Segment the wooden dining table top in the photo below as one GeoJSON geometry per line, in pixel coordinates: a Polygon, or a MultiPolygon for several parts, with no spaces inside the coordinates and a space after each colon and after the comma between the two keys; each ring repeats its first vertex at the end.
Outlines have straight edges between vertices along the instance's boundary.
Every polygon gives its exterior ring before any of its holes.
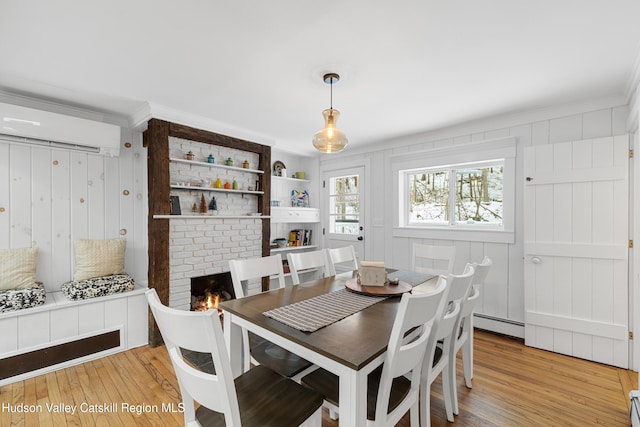
{"type": "Polygon", "coordinates": [[[394,320],[399,306],[400,296],[390,297],[367,308],[313,332],[303,332],[264,315],[263,312],[325,294],[344,288],[349,277],[333,276],[296,285],[279,288],[244,298],[225,301],[219,305],[223,310],[296,343],[352,369],[359,370],[386,350],[394,320]]]}

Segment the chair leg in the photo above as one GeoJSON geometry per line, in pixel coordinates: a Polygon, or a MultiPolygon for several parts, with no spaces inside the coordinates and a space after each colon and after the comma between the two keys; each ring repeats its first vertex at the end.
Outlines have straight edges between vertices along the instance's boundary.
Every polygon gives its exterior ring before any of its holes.
{"type": "Polygon", "coordinates": [[[445,408],[448,422],[454,422],[454,412],[453,410],[454,402],[456,402],[455,385],[455,359],[452,364],[450,359],[449,365],[444,368],[442,372],[443,398],[445,403],[445,408]]]}
{"type": "Polygon", "coordinates": [[[430,427],[430,418],[431,420],[430,411],[430,401],[431,397],[430,392],[431,388],[431,384],[424,384],[428,383],[428,379],[423,379],[420,388],[420,396],[419,398],[421,403],[420,406],[420,427],[430,427]]]}
{"type": "Polygon", "coordinates": [[[462,358],[464,370],[464,376],[466,387],[472,389],[473,367],[473,325],[470,317],[468,324],[464,326],[469,328],[467,330],[466,328],[467,338],[465,342],[462,347],[462,358]]]}
{"type": "Polygon", "coordinates": [[[413,427],[420,427],[419,418],[419,401],[411,405],[410,410],[410,426],[413,427]]]}

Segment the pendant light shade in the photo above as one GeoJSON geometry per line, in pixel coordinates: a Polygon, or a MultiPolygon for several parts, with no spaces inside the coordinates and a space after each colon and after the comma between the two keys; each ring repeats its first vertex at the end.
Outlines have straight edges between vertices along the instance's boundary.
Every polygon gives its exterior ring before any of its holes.
{"type": "Polygon", "coordinates": [[[325,153],[337,153],[343,150],[349,142],[345,134],[336,127],[336,123],[340,113],[339,111],[332,108],[332,85],[339,80],[339,75],[334,73],[324,74],[324,82],[331,85],[331,105],[329,109],[325,109],[322,113],[325,121],[325,127],[321,130],[315,133],[312,141],[315,148],[319,151],[325,153]]]}

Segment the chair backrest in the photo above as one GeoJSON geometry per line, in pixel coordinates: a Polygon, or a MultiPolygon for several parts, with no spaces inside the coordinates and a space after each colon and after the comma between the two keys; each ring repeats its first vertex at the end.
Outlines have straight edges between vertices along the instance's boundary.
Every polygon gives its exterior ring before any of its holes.
{"type": "Polygon", "coordinates": [[[412,295],[408,293],[403,294],[395,319],[390,336],[378,390],[375,419],[377,425],[394,425],[406,411],[406,407],[401,406],[391,414],[388,414],[388,405],[393,379],[402,376],[408,375],[411,380],[411,390],[405,399],[418,398],[422,366],[428,343],[432,342],[432,335],[437,328],[437,324],[446,306],[448,288],[444,277],[431,292],[412,295]],[[405,338],[406,333],[416,327],[416,333],[408,334],[409,340],[405,338]]]}
{"type": "Polygon", "coordinates": [[[484,282],[489,271],[492,265],[492,261],[489,257],[485,256],[481,263],[477,263],[471,264],[475,267],[475,272],[472,284],[474,286],[481,286],[484,282]]]}
{"type": "Polygon", "coordinates": [[[459,275],[450,274],[447,276],[449,281],[449,293],[448,295],[449,301],[453,301],[460,302],[462,307],[464,304],[464,300],[468,297],[474,277],[475,271],[474,267],[470,264],[467,264],[463,273],[459,275]]]}
{"type": "Polygon", "coordinates": [[[328,250],[333,270],[333,275],[337,274],[339,268],[336,267],[337,264],[345,264],[345,271],[351,271],[358,270],[357,258],[354,246],[351,245],[343,247],[337,248],[332,248],[328,250]]]}
{"type": "Polygon", "coordinates": [[[282,261],[282,257],[278,254],[260,258],[229,260],[229,268],[231,273],[232,281],[236,298],[241,298],[247,296],[247,286],[246,284],[248,280],[259,279],[265,277],[278,276],[278,286],[283,287],[285,282],[282,261]]]}
{"type": "Polygon", "coordinates": [[[438,283],[442,282],[447,284],[447,295],[443,305],[445,308],[440,312],[440,316],[435,324],[434,329],[427,345],[421,373],[423,379],[430,383],[436,378],[443,369],[448,359],[446,356],[450,347],[449,340],[456,325],[459,319],[460,311],[460,303],[452,299],[449,295],[451,291],[450,277],[440,276],[438,283]],[[438,342],[445,340],[442,347],[443,353],[435,367],[434,360],[438,342]]]}
{"type": "Polygon", "coordinates": [[[240,426],[240,416],[234,381],[217,310],[199,312],[171,309],[161,303],[154,288],[145,292],[147,300],[165,343],[178,380],[184,406],[185,425],[195,422],[194,401],[224,415],[228,425],[240,426]],[[216,374],[206,373],[194,368],[184,361],[180,349],[184,349],[211,354],[216,374]]]}
{"type": "Polygon", "coordinates": [[[412,247],[412,253],[410,263],[410,270],[427,274],[439,275],[444,274],[451,274],[453,271],[453,267],[455,259],[456,246],[437,246],[414,243],[412,247]]]}
{"type": "Polygon", "coordinates": [[[465,318],[473,312],[476,302],[480,295],[480,288],[483,284],[488,272],[492,265],[492,260],[485,256],[481,263],[473,263],[472,265],[475,270],[472,281],[472,286],[462,312],[461,317],[465,318]]]}
{"type": "Polygon", "coordinates": [[[300,283],[300,273],[307,270],[316,269],[320,269],[322,272],[322,277],[328,277],[333,275],[330,258],[326,249],[321,250],[306,252],[287,253],[288,264],[291,274],[293,285],[300,283]]]}

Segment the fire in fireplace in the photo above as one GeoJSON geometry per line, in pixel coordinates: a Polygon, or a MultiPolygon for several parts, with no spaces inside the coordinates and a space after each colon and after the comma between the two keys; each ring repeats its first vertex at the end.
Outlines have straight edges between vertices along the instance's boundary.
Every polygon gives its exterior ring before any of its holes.
{"type": "Polygon", "coordinates": [[[219,302],[235,298],[230,272],[216,274],[191,278],[191,311],[205,311],[212,308],[217,308],[219,302]]]}

